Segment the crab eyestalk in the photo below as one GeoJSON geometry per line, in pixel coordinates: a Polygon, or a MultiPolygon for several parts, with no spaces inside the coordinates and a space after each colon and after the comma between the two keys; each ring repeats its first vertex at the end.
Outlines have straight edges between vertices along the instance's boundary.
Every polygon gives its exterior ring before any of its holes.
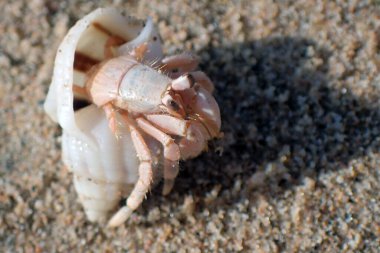
{"type": "Polygon", "coordinates": [[[181,118],[185,118],[186,116],[186,114],[185,109],[184,109],[182,104],[183,104],[182,100],[179,94],[174,94],[171,92],[167,92],[162,99],[162,103],[164,106],[165,110],[167,110],[169,114],[181,118]]]}

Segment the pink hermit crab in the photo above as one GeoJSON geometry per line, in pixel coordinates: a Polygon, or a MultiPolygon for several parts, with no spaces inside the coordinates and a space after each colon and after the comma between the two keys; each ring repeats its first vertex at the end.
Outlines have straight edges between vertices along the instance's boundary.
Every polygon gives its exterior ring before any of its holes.
{"type": "Polygon", "coordinates": [[[214,88],[212,83],[204,73],[196,70],[198,63],[197,58],[189,54],[183,54],[167,57],[163,56],[159,35],[150,18],[145,23],[132,18],[125,18],[112,8],[97,9],[79,21],[70,30],[59,47],[55,63],[53,80],[45,104],[45,111],[63,127],[62,146],[64,164],[74,173],[74,185],[88,217],[91,221],[104,221],[116,207],[121,197],[127,196],[126,205],[118,210],[109,221],[109,226],[117,226],[123,223],[140,204],[158,176],[164,178],[163,194],[169,194],[174,184],[174,180],[178,173],[179,159],[185,160],[199,155],[207,146],[208,140],[219,136],[221,123],[219,108],[212,94],[214,88]]]}

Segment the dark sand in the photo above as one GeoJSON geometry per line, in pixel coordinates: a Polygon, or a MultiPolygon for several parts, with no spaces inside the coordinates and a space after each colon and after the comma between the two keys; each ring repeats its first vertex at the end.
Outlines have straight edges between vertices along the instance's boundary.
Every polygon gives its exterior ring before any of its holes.
{"type": "Polygon", "coordinates": [[[333,1],[216,1],[130,1],[128,5],[120,1],[64,1],[22,0],[10,1],[2,0],[0,7],[0,252],[379,252],[380,238],[380,137],[380,113],[379,109],[380,83],[380,2],[367,0],[333,1]],[[142,18],[151,15],[159,27],[167,54],[185,50],[196,52],[201,58],[201,67],[215,83],[223,120],[224,139],[211,144],[210,151],[191,161],[181,163],[181,170],[173,192],[167,197],[161,196],[159,184],[126,224],[116,229],[106,229],[104,225],[90,224],[86,219],[71,182],[71,176],[63,167],[60,157],[60,128],[45,115],[42,107],[50,82],[56,49],[69,28],[81,17],[100,6],[114,6],[142,18]]]}

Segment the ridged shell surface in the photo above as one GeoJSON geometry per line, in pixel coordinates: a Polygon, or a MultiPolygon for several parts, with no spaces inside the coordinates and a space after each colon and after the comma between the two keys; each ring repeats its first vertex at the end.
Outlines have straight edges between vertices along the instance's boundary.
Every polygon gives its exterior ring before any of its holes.
{"type": "MultiPolygon", "coordinates": [[[[78,21],[70,30],[59,47],[55,62],[53,78],[44,107],[49,116],[55,121],[59,123],[63,130],[62,141],[62,153],[64,163],[73,174],[75,188],[89,220],[94,221],[105,221],[117,206],[121,197],[127,195],[138,178],[137,168],[139,162],[131,138],[129,129],[120,124],[118,136],[111,132],[103,110],[91,104],[77,110],[74,106],[76,100],[87,100],[80,94],[76,94],[74,86],[83,87],[86,80],[85,70],[92,66],[83,66],[75,67],[76,59],[80,56],[86,58],[88,64],[99,62],[104,59],[107,36],[117,36],[124,43],[117,49],[116,55],[128,54],[133,48],[142,43],[148,43],[149,51],[145,57],[147,61],[153,61],[162,58],[162,52],[159,40],[151,38],[159,36],[150,20],[144,22],[122,16],[116,9],[98,9],[78,21]]],[[[147,138],[148,144],[153,152],[155,157],[159,157],[160,150],[158,143],[147,138]]],[[[156,160],[155,167],[160,162],[156,160]]]]}

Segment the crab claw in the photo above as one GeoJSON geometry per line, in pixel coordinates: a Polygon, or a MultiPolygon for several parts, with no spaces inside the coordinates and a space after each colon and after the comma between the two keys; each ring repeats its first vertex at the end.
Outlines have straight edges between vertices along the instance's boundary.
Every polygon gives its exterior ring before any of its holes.
{"type": "Polygon", "coordinates": [[[179,146],[181,155],[181,159],[185,160],[191,158],[198,156],[203,150],[207,149],[207,142],[210,138],[208,131],[205,128],[201,123],[194,121],[192,121],[186,132],[186,136],[183,137],[179,143],[179,146]]]}
{"type": "Polygon", "coordinates": [[[193,111],[195,116],[204,124],[209,133],[211,138],[218,137],[220,132],[221,124],[220,111],[217,103],[213,96],[205,89],[199,86],[196,89],[196,94],[195,100],[192,104],[191,107],[193,111]]]}
{"type": "Polygon", "coordinates": [[[204,88],[200,86],[196,86],[196,87],[182,91],[181,94],[186,107],[190,108],[189,120],[190,124],[186,131],[186,135],[181,139],[179,143],[181,158],[185,160],[199,155],[203,150],[207,149],[207,141],[213,138],[219,137],[221,124],[220,113],[218,105],[212,95],[204,88]]]}

